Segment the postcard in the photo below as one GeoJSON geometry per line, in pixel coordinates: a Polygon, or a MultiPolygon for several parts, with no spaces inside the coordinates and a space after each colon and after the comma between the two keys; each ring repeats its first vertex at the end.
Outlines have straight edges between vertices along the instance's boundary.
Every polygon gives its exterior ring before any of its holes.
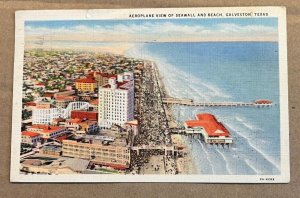
{"type": "Polygon", "coordinates": [[[53,10],[16,11],[15,32],[15,52],[11,160],[11,182],[191,182],[214,183],[288,183],[290,179],[289,156],[289,145],[286,22],[286,12],[284,7],[233,7],[229,8],[175,8],[141,9],[53,10]]]}

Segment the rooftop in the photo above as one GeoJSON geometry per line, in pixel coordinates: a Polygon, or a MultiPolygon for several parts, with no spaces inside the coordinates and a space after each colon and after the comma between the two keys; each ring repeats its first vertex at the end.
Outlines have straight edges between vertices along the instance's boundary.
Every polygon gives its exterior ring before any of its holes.
{"type": "Polygon", "coordinates": [[[31,130],[32,128],[35,129],[40,129],[40,131],[47,133],[51,133],[56,131],[64,129],[63,127],[58,126],[42,125],[32,125],[31,130]]]}
{"type": "Polygon", "coordinates": [[[33,132],[26,131],[22,131],[22,135],[24,136],[35,137],[39,136],[40,134],[33,132]]]}
{"type": "Polygon", "coordinates": [[[190,128],[203,127],[210,137],[211,136],[224,136],[229,137],[230,135],[230,133],[229,132],[221,122],[218,122],[214,115],[206,113],[204,114],[197,114],[196,116],[196,120],[191,120],[185,121],[185,124],[190,128]]]}
{"type": "Polygon", "coordinates": [[[85,83],[96,83],[97,81],[93,79],[89,78],[81,78],[83,79],[78,79],[74,82],[85,83]]]}
{"type": "MultiPolygon", "coordinates": [[[[118,90],[119,89],[123,89],[127,90],[127,88],[121,86],[125,85],[129,82],[131,81],[124,81],[122,82],[116,82],[118,90]]],[[[111,85],[109,84],[107,84],[101,87],[105,88],[111,88],[111,85]]]]}
{"type": "Polygon", "coordinates": [[[82,120],[78,118],[73,118],[75,119],[68,119],[67,122],[74,123],[80,123],[82,120]]]}
{"type": "Polygon", "coordinates": [[[94,99],[96,100],[91,100],[89,103],[93,105],[98,105],[99,101],[98,99],[94,99]]]}

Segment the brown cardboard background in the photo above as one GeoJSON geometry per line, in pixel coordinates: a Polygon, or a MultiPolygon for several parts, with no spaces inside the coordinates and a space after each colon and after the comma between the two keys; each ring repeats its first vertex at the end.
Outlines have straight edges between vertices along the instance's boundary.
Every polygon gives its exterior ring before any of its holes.
{"type": "Polygon", "coordinates": [[[170,197],[214,197],[218,196],[227,197],[300,197],[300,170],[300,161],[299,157],[300,137],[299,133],[300,123],[300,101],[298,100],[300,89],[300,82],[299,78],[300,68],[300,63],[298,62],[300,55],[300,12],[300,1],[296,0],[271,0],[273,1],[262,0],[257,2],[250,0],[234,0],[226,2],[223,0],[216,0],[212,1],[204,0],[178,0],[174,1],[150,0],[139,1],[129,0],[120,0],[112,2],[108,0],[68,0],[64,1],[58,0],[32,1],[34,0],[14,1],[0,1],[0,83],[0,174],[0,197],[53,197],[74,197],[170,197]],[[116,183],[96,184],[13,184],[9,182],[10,164],[11,121],[13,74],[14,40],[14,10],[42,9],[51,9],[116,8],[153,7],[171,7],[244,6],[268,6],[287,6],[288,44],[289,89],[290,138],[291,180],[290,184],[179,184],[157,183],[126,183],[120,184],[116,183]]]}

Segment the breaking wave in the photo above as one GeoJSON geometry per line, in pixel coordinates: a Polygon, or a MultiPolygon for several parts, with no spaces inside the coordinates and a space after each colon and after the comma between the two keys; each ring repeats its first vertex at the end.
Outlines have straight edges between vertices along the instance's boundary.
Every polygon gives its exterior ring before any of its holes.
{"type": "MultiPolygon", "coordinates": [[[[172,109],[175,116],[179,115],[180,122],[189,119],[194,119],[194,115],[201,112],[210,112],[216,115],[218,119],[229,129],[235,142],[229,148],[225,148],[207,145],[198,139],[196,140],[191,138],[185,137],[188,147],[192,152],[192,156],[196,165],[199,174],[213,174],[226,175],[230,174],[235,175],[280,174],[280,159],[272,158],[271,151],[265,149],[258,143],[269,144],[268,140],[258,139],[258,134],[264,133],[255,133],[259,131],[265,132],[263,128],[258,127],[256,123],[245,117],[243,113],[236,113],[236,110],[211,108],[210,109],[198,107],[177,107],[172,109]]],[[[197,77],[190,71],[183,71],[168,62],[165,57],[160,56],[157,52],[153,54],[147,49],[147,44],[138,44],[126,53],[127,56],[155,61],[157,65],[165,85],[166,91],[173,97],[181,97],[193,99],[196,101],[225,101],[235,97],[223,91],[216,85],[203,80],[198,75],[197,77]]]]}

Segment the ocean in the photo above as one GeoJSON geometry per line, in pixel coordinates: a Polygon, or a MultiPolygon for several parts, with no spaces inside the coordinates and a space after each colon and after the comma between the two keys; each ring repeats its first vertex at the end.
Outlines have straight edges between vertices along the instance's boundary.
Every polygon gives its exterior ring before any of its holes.
{"type": "Polygon", "coordinates": [[[174,106],[173,109],[176,119],[181,122],[195,118],[195,114],[204,113],[213,113],[217,119],[223,123],[230,132],[234,141],[230,148],[206,144],[197,139],[184,137],[191,152],[198,174],[233,175],[275,175],[280,174],[280,146],[279,77],[278,42],[200,42],[202,43],[150,43],[138,44],[133,48],[127,51],[127,56],[155,61],[165,84],[168,93],[171,97],[188,98],[198,101],[235,101],[250,102],[259,99],[271,99],[275,105],[270,108],[255,108],[251,107],[237,108],[212,107],[208,108],[198,107],[184,107],[174,106]]]}

